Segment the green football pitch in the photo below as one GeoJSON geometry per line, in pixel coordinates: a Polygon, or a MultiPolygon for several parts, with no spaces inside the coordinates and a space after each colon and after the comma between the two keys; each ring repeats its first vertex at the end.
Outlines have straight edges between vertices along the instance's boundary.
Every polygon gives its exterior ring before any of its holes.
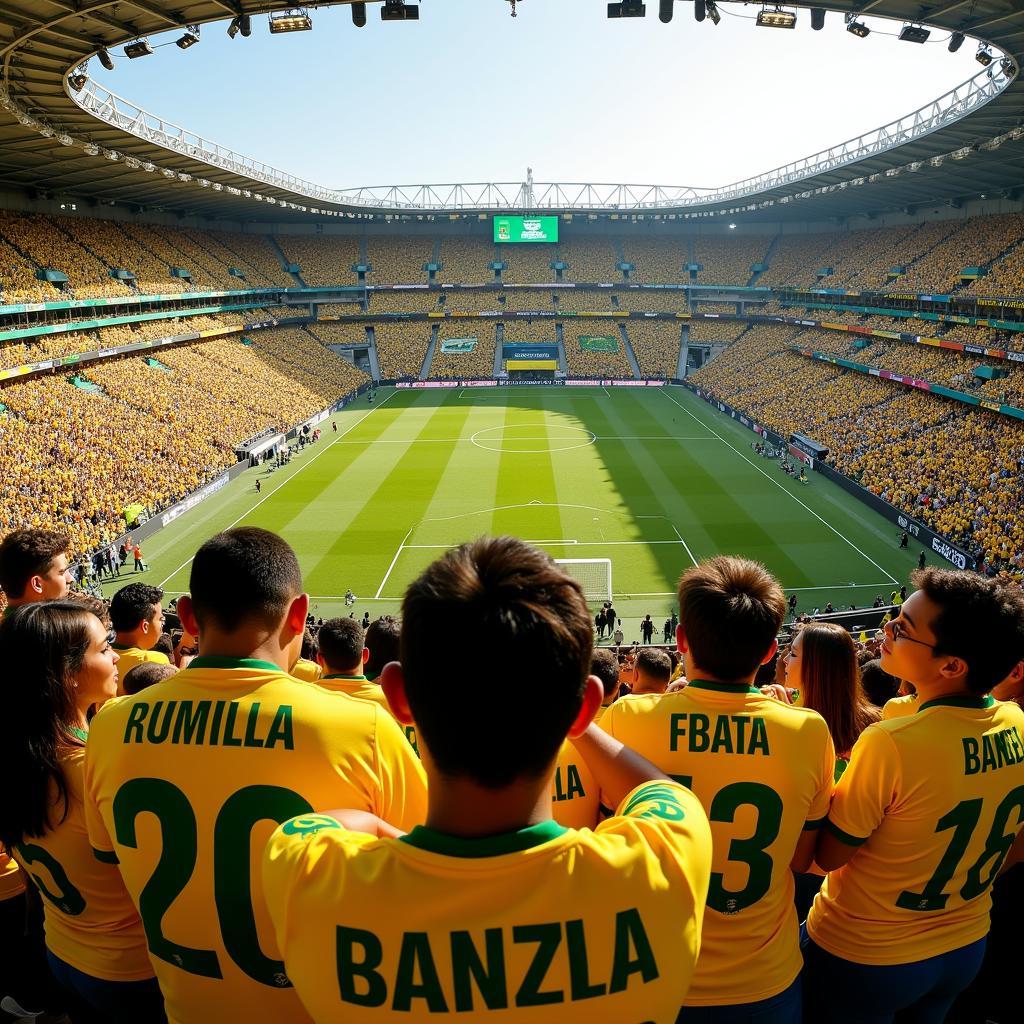
{"type": "Polygon", "coordinates": [[[187,589],[191,555],[210,534],[237,524],[258,525],[281,533],[296,549],[316,616],[344,613],[343,594],[352,588],[357,616],[396,611],[406,584],[445,548],[480,535],[516,534],[560,558],[611,559],[614,600],[626,627],[626,642],[639,638],[638,620],[650,612],[659,629],[672,608],[675,584],[684,568],[715,553],[737,553],[765,562],[805,611],[826,604],[864,606],[907,581],[921,548],[897,549],[899,530],[828,481],[813,474],[809,485],[800,484],[751,450],[752,433],[679,387],[629,388],[519,386],[488,389],[380,390],[372,406],[363,396],[334,417],[337,433],[325,421],[323,437],[279,471],[251,470],[143,544],[148,570],[136,578],[162,585],[171,597],[187,589]]]}

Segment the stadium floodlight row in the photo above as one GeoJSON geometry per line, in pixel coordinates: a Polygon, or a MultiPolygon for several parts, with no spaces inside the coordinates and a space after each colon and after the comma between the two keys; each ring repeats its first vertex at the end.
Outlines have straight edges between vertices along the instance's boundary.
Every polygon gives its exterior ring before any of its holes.
{"type": "MultiPolygon", "coordinates": [[[[119,197],[136,204],[230,219],[251,219],[261,203],[273,208],[267,218],[275,221],[333,217],[386,220],[451,213],[471,216],[512,209],[637,215],[656,219],[743,215],[747,220],[822,219],[992,193],[1011,193],[1022,181],[1015,143],[1024,133],[1024,87],[1018,74],[1024,43],[1024,12],[999,0],[985,0],[928,12],[928,26],[969,36],[986,46],[994,59],[983,71],[920,109],[864,135],[747,180],[716,189],[652,185],[534,182],[530,174],[521,182],[328,189],[240,155],[147,112],[90,79],[87,61],[96,54],[109,58],[109,49],[159,32],[197,29],[202,23],[226,21],[227,6],[212,0],[190,4],[187,16],[161,0],[131,10],[131,22],[118,19],[116,7],[93,12],[26,0],[12,0],[11,38],[4,46],[8,71],[0,85],[0,183],[69,195],[119,197]],[[117,165],[117,188],[110,188],[111,165],[117,165]]],[[[917,24],[921,6],[896,0],[880,0],[871,7],[871,16],[917,24]]],[[[237,17],[285,9],[288,4],[244,2],[231,5],[237,17]]],[[[862,13],[863,4],[838,0],[813,6],[852,16],[862,13]]]]}

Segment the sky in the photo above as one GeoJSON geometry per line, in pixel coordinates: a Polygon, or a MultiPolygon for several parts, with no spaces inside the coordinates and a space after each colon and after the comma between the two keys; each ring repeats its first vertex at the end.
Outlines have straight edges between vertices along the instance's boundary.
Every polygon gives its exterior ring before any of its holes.
{"type": "Polygon", "coordinates": [[[366,28],[354,28],[347,6],[310,10],[314,31],[271,36],[265,16],[253,16],[251,38],[227,38],[227,22],[204,26],[199,44],[183,51],[172,44],[180,33],[152,37],[155,55],[130,61],[116,47],[113,73],[91,62],[96,80],[151,112],[215,142],[327,187],[524,180],[528,165],[538,182],[618,182],[719,187],[817,152],[912,111],[981,71],[969,39],[957,54],[947,52],[948,34],[936,30],[925,46],[897,41],[898,24],[865,18],[874,31],[863,40],[847,32],[840,14],[829,13],[823,32],[811,31],[809,11],[801,9],[795,31],[759,29],[753,20],[758,7],[720,2],[721,24],[695,22],[692,3],[679,1],[670,25],[658,21],[658,0],[648,0],[646,19],[608,20],[605,0],[520,0],[513,20],[507,0],[422,0],[419,22],[381,23],[376,5],[369,5],[366,28]]]}

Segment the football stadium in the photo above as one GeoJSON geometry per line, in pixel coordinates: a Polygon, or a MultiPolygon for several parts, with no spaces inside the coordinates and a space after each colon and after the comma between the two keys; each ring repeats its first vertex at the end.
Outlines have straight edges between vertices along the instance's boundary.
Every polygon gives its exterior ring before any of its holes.
{"type": "Polygon", "coordinates": [[[1015,927],[1024,889],[1024,5],[1006,0],[837,0],[822,4],[728,0],[434,0],[329,0],[0,0],[0,663],[7,704],[0,728],[10,783],[0,804],[0,1020],[55,1024],[585,1020],[622,1024],[1010,1024],[1021,1020],[1015,927]],[[545,180],[528,167],[536,151],[580,180],[545,180]],[[627,168],[632,180],[719,180],[714,187],[608,181],[627,168]]]}

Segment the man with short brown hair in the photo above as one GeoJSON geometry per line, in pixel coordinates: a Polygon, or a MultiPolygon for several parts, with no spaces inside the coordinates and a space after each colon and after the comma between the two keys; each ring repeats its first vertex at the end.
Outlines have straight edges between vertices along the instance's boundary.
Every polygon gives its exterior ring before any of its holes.
{"type": "Polygon", "coordinates": [[[66,597],[73,579],[68,553],[71,541],[67,534],[39,529],[20,529],[8,534],[0,544],[0,587],[6,598],[8,608],[39,601],[58,600],[66,597]]]}

